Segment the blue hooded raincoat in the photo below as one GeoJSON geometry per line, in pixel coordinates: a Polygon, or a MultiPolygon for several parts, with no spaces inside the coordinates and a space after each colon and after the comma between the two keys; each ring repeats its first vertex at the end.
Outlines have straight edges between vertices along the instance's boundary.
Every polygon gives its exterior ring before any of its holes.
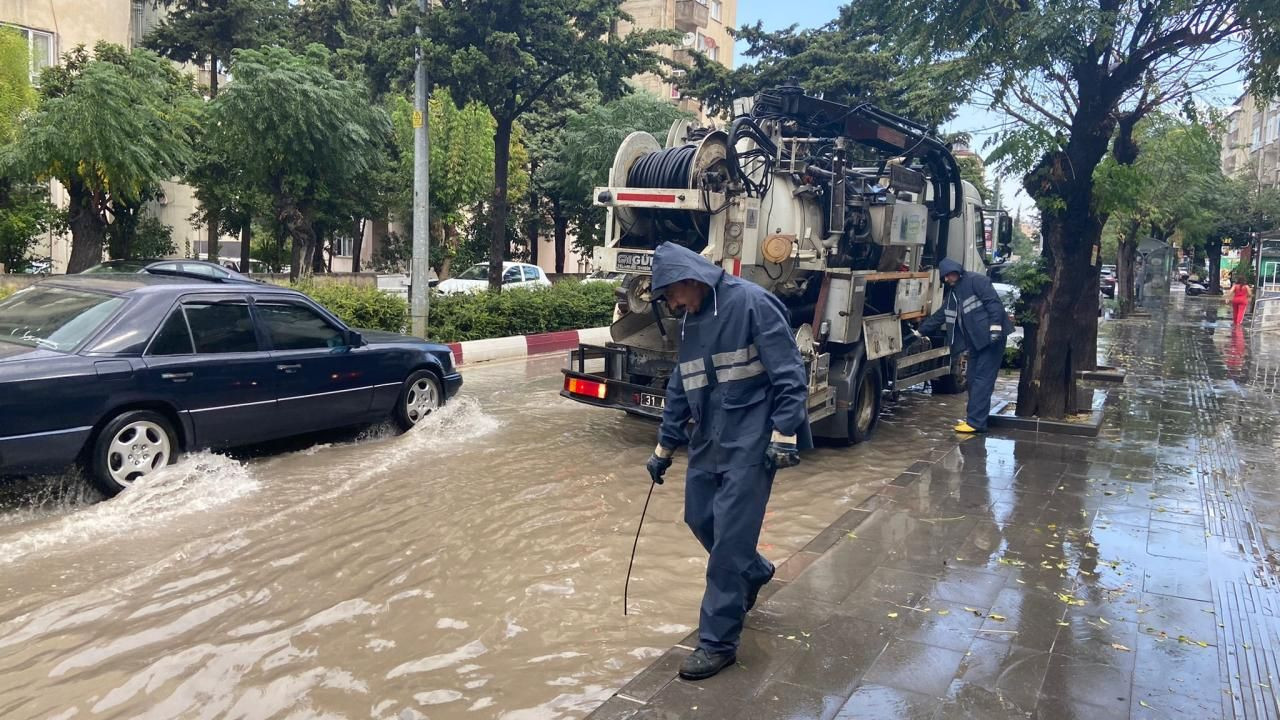
{"type": "Polygon", "coordinates": [[[983,275],[966,271],[959,263],[948,258],[939,263],[940,277],[957,272],[961,277],[950,291],[942,307],[921,325],[920,332],[929,336],[941,328],[945,329],[947,340],[954,354],[969,350],[967,424],[980,431],[986,431],[990,408],[990,400],[1003,358],[1006,337],[1012,330],[1012,324],[990,280],[983,275]]]}
{"type": "Polygon", "coordinates": [[[665,243],[655,253],[652,284],[656,294],[679,280],[696,280],[712,289],[697,313],[683,318],[677,370],[670,377],[658,444],[668,450],[689,445],[689,469],[686,479],[685,520],[710,555],[700,619],[700,644],[711,653],[736,652],[749,598],[772,577],[773,567],[756,549],[774,474],[765,467],[765,452],[774,432],[795,437],[801,449],[812,448],[807,412],[807,375],[782,303],[764,288],[728,274],[694,252],[673,243],[665,243]]]}

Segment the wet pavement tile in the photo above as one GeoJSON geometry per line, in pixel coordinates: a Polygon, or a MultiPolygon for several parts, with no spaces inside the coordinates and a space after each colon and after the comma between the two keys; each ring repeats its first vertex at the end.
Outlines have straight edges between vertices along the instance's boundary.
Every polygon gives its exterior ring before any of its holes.
{"type": "Polygon", "coordinates": [[[1196,697],[1181,694],[1168,689],[1157,689],[1135,686],[1134,693],[1130,708],[1130,717],[1136,720],[1153,720],[1169,718],[1184,718],[1200,720],[1220,720],[1223,716],[1223,704],[1219,693],[1210,693],[1210,696],[1196,697]]]}
{"type": "Polygon", "coordinates": [[[977,636],[977,631],[984,621],[963,604],[925,598],[920,607],[910,611],[901,612],[896,620],[892,620],[896,636],[902,639],[959,651],[967,651],[977,636]]]}
{"type": "Polygon", "coordinates": [[[738,717],[745,713],[750,705],[749,700],[738,696],[732,686],[723,680],[730,675],[723,673],[698,684],[676,679],[662,690],[649,705],[633,716],[634,720],[679,720],[704,718],[719,720],[729,717],[738,717]]]}
{"type": "Polygon", "coordinates": [[[1031,716],[1031,720],[1129,720],[1129,711],[1116,705],[1101,706],[1074,700],[1046,699],[1039,705],[1031,716]]]}
{"type": "Polygon", "coordinates": [[[999,691],[993,691],[957,680],[953,684],[932,720],[1026,720],[1029,715],[1028,711],[1013,703],[999,691]]]}
{"type": "Polygon", "coordinates": [[[980,689],[1010,705],[1021,709],[1024,714],[1034,709],[1040,697],[1040,690],[1048,669],[1051,654],[1012,644],[1004,644],[978,638],[966,654],[955,679],[947,694],[947,699],[957,699],[963,689],[968,688],[971,695],[981,695],[972,689],[980,689]]]}
{"type": "Polygon", "coordinates": [[[903,607],[916,607],[923,598],[930,596],[936,580],[934,575],[918,573],[881,566],[872,571],[852,593],[845,597],[841,604],[842,612],[858,615],[858,609],[872,601],[878,601],[890,603],[903,607]]]}
{"type": "Polygon", "coordinates": [[[1136,685],[1148,688],[1163,688],[1178,694],[1205,699],[1218,698],[1225,686],[1220,675],[1218,651],[1212,638],[1203,639],[1195,636],[1186,636],[1186,640],[1180,640],[1179,636],[1152,634],[1144,623],[1135,646],[1137,655],[1133,678],[1136,685]],[[1198,642],[1207,642],[1209,647],[1201,647],[1198,642]]]}
{"type": "Polygon", "coordinates": [[[810,688],[783,682],[772,681],[763,686],[742,714],[733,717],[743,720],[826,720],[834,716],[843,707],[847,696],[843,694],[837,695],[826,694],[810,688]]]}
{"type": "Polygon", "coordinates": [[[884,546],[859,538],[845,538],[839,542],[788,585],[787,592],[801,594],[811,599],[839,604],[857,587],[864,583],[887,552],[884,546]]]}
{"type": "Polygon", "coordinates": [[[1015,644],[1035,650],[1047,652],[1052,649],[1061,622],[1068,607],[1054,595],[1015,588],[1006,588],[999,593],[986,618],[980,632],[981,638],[995,642],[1015,644]]]}
{"type": "Polygon", "coordinates": [[[886,686],[934,697],[941,697],[950,685],[964,657],[962,652],[895,638],[864,675],[864,682],[886,686]]]}
{"type": "Polygon", "coordinates": [[[1130,704],[1132,675],[1130,670],[1103,662],[1075,658],[1054,653],[1051,657],[1041,693],[1043,698],[1041,705],[1050,700],[1062,703],[1083,702],[1109,710],[1127,713],[1130,704]]]}
{"type": "Polygon", "coordinates": [[[1138,631],[1138,623],[1112,620],[1082,612],[1077,608],[1070,608],[1060,626],[1052,650],[1053,654],[1064,655],[1076,660],[1106,664],[1128,670],[1133,669],[1138,631]]]}
{"type": "Polygon", "coordinates": [[[1160,562],[1149,564],[1144,570],[1143,590],[1147,592],[1173,596],[1191,600],[1212,601],[1212,592],[1208,564],[1204,562],[1195,562],[1183,560],[1164,559],[1160,562]]]}
{"type": "Polygon", "coordinates": [[[787,667],[777,673],[773,680],[804,686],[826,694],[848,697],[866,672],[880,656],[891,640],[897,628],[891,619],[883,622],[869,621],[845,616],[807,637],[801,636],[802,644],[787,667]]]}
{"type": "Polygon", "coordinates": [[[838,720],[932,720],[940,704],[939,700],[935,697],[878,685],[867,684],[858,688],[835,716],[838,720]]]}

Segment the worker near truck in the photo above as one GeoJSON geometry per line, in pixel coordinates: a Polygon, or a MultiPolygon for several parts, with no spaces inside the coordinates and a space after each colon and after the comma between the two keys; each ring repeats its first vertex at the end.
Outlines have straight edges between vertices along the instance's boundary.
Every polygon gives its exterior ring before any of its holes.
{"type": "Polygon", "coordinates": [[[941,329],[946,329],[948,343],[954,354],[969,351],[967,382],[968,394],[966,418],[953,428],[958,433],[981,433],[987,430],[991,397],[1002,361],[1007,337],[1012,331],[1012,324],[990,280],[984,275],[967,271],[957,262],[948,258],[939,262],[939,273],[950,289],[943,306],[921,325],[917,336],[931,336],[941,329]]]}
{"type": "Polygon", "coordinates": [[[651,287],[654,299],[663,299],[673,315],[681,317],[678,365],[669,380],[657,447],[646,465],[653,482],[660,485],[676,450],[685,444],[690,448],[685,493],[685,521],[709,554],[699,625],[699,645],[681,664],[680,676],[691,681],[708,678],[734,663],[746,613],[753,607],[760,589],[772,579],[775,567],[756,550],[775,471],[799,464],[798,450],[813,447],[808,424],[806,371],[782,303],[764,288],[729,274],[692,251],[670,242],[659,245],[654,256],[651,287]]]}

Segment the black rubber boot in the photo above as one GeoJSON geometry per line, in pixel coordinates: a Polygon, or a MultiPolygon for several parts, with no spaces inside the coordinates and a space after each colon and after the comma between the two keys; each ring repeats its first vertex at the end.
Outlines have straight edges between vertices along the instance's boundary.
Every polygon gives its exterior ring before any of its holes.
{"type": "Polygon", "coordinates": [[[688,680],[702,680],[713,676],[725,668],[736,662],[736,653],[710,653],[699,647],[684,659],[679,670],[679,677],[688,680]]]}
{"type": "Polygon", "coordinates": [[[766,579],[758,585],[754,586],[749,593],[747,597],[746,610],[749,612],[755,606],[760,590],[772,580],[776,571],[776,567],[771,567],[770,573],[766,579]]]}

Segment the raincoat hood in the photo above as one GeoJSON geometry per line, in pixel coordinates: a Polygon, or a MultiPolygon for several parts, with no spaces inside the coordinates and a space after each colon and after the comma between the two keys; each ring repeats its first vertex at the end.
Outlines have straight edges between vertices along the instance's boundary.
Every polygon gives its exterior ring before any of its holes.
{"type": "Polygon", "coordinates": [[[696,253],[675,243],[665,242],[656,249],[652,269],[651,291],[655,297],[660,296],[667,287],[682,280],[694,280],[714,288],[723,276],[724,271],[696,253]]]}
{"type": "Polygon", "coordinates": [[[957,273],[962,277],[965,273],[964,268],[956,261],[949,258],[944,258],[939,264],[939,278],[945,278],[948,274],[957,273]]]}

